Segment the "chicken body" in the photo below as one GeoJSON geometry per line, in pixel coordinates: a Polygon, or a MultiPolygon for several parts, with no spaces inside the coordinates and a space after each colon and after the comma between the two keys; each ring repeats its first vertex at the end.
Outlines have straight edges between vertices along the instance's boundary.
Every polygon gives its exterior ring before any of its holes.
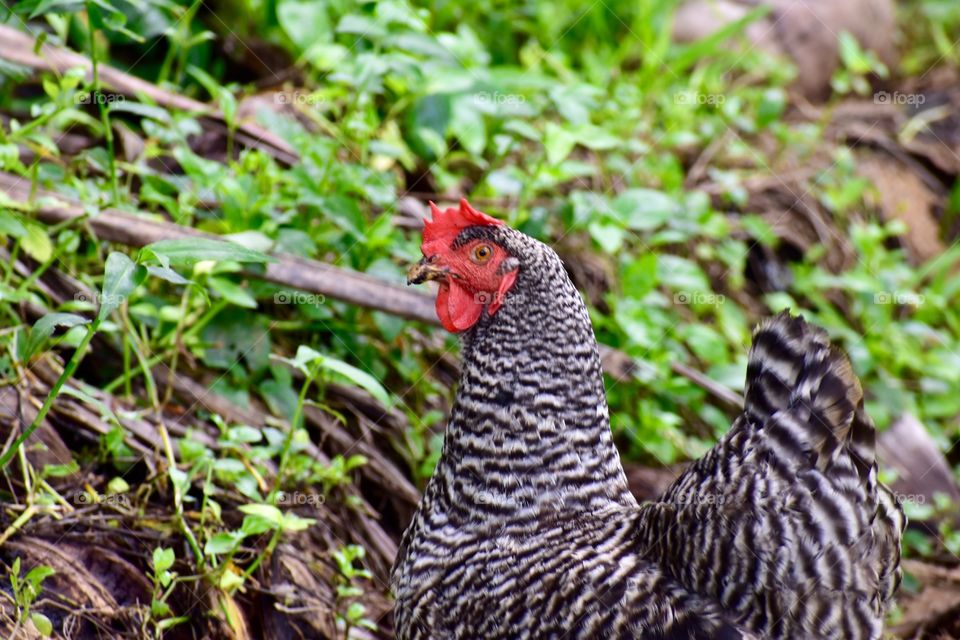
{"type": "Polygon", "coordinates": [[[874,639],[881,637],[884,615],[898,582],[902,511],[876,477],[873,427],[862,410],[862,392],[845,356],[831,347],[823,331],[785,313],[767,322],[756,331],[748,365],[746,408],[724,438],[681,476],[659,501],[638,505],[629,490],[611,434],[597,345],[585,306],[555,253],[543,244],[507,227],[472,226],[462,231],[455,244],[481,237],[506,250],[519,264],[515,285],[496,315],[485,314],[463,335],[462,374],[440,461],[402,543],[392,576],[398,638],[632,638],[684,640],[705,638],[874,639]]]}

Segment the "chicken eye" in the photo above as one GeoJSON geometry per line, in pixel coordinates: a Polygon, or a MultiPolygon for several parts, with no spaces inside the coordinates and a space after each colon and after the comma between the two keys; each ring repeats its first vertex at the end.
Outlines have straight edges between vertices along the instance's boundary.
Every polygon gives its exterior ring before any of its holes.
{"type": "Polygon", "coordinates": [[[491,246],[487,244],[479,244],[472,251],[471,257],[474,262],[478,264],[483,264],[491,258],[493,254],[493,250],[491,246]]]}

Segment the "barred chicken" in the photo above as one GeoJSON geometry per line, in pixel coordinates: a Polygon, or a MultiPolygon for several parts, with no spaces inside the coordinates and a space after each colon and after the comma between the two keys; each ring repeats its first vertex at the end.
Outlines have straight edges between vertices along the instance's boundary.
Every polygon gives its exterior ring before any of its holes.
{"type": "Polygon", "coordinates": [[[877,481],[874,427],[864,411],[862,390],[846,356],[832,346],[823,331],[783,312],[757,328],[748,361],[745,409],[719,443],[680,477],[658,501],[639,504],[631,494],[611,434],[597,344],[585,306],[554,250],[461,202],[459,208],[433,209],[423,233],[423,259],[409,270],[408,282],[438,281],[436,308],[443,327],[462,336],[462,371],[439,462],[402,542],[392,574],[397,635],[402,639],[560,638],[729,639],[880,639],[886,612],[900,580],[900,540],[905,519],[891,492],[877,481]]]}

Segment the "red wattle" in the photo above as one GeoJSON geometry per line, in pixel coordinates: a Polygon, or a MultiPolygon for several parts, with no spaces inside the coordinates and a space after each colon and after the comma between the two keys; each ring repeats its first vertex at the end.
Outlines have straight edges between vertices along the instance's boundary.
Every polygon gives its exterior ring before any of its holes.
{"type": "Polygon", "coordinates": [[[477,300],[475,295],[454,282],[446,281],[440,285],[436,301],[436,311],[441,323],[448,331],[456,333],[464,331],[473,326],[479,319],[484,306],[477,300]]]}

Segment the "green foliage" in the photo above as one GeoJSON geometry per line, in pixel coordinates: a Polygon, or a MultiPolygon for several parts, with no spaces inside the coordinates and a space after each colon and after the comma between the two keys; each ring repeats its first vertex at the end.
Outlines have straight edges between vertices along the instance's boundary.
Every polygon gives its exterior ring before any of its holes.
{"type": "Polygon", "coordinates": [[[51,637],[54,628],[48,617],[39,612],[30,612],[31,607],[40,595],[42,582],[56,573],[52,568],[44,565],[38,565],[29,570],[24,577],[20,577],[21,565],[21,558],[16,557],[10,569],[9,582],[17,613],[16,622],[18,626],[29,620],[38,633],[44,637],[51,637]]]}
{"type": "MultiPolygon", "coordinates": [[[[134,365],[112,384],[127,386],[139,375],[149,383],[148,353],[163,361],[179,343],[208,365],[227,371],[216,390],[244,404],[256,393],[289,418],[294,402],[288,375],[269,363],[268,301],[273,298],[290,331],[324,332],[324,345],[307,344],[332,378],[361,386],[387,405],[392,403],[380,380],[414,386],[399,404],[414,425],[400,449],[419,473],[428,474],[437,449],[417,406],[435,390],[418,374],[430,365],[400,340],[397,322],[335,303],[290,295],[263,284],[242,281],[240,264],[263,263],[265,250],[281,250],[312,258],[335,256],[337,264],[400,281],[403,263],[416,256],[416,241],[389,224],[396,198],[404,189],[446,191],[471,183],[473,196],[497,202],[491,209],[535,236],[559,241],[585,235],[609,262],[619,284],[603,297],[604,313],[593,314],[600,339],[642,361],[640,381],[612,388],[613,422],[638,454],[669,461],[697,454],[728,422],[699,388],[669,372],[671,360],[691,361],[715,379],[736,389],[742,381],[744,345],[757,315],[732,302],[748,293],[743,274],[751,246],[776,242],[749,209],[735,229],[723,207],[744,208],[747,196],[742,180],[751,172],[767,172],[776,155],[815,143],[817,132],[782,120],[791,68],[756,53],[728,48],[763,11],[759,9],[705,41],[677,46],[667,38],[674,1],[616,2],[585,9],[574,3],[533,1],[510,6],[413,4],[405,0],[372,3],[281,1],[238,5],[230,19],[237,32],[256,32],[293,52],[308,78],[307,88],[273,94],[274,102],[298,113],[301,123],[270,109],[260,109],[256,118],[294,145],[303,160],[286,170],[260,149],[243,149],[225,164],[195,155],[187,140],[201,128],[194,116],[135,101],[116,101],[107,111],[147,134],[143,153],[122,166],[122,175],[143,181],[138,192],[117,192],[120,201],[232,239],[229,245],[203,239],[165,241],[143,250],[135,264],[111,257],[118,276],[143,287],[144,270],[155,278],[129,306],[123,339],[134,365]],[[686,189],[680,156],[725,134],[730,141],[708,169],[719,196],[686,189]],[[158,174],[147,165],[154,157],[180,165],[183,175],[158,174]],[[752,140],[759,132],[771,134],[780,147],[771,154],[752,140]],[[430,175],[409,183],[404,177],[425,166],[430,175]],[[251,321],[239,309],[267,312],[251,321]],[[200,206],[215,201],[217,216],[200,206]]],[[[846,319],[814,282],[846,292],[894,291],[890,277],[872,268],[826,278],[813,260],[797,264],[793,286],[768,298],[767,312],[786,306],[808,309],[854,351],[868,388],[938,386],[917,368],[896,361],[894,350],[877,343],[865,358],[851,338],[881,316],[907,330],[911,346],[924,339],[917,325],[902,322],[918,313],[949,349],[956,339],[936,323],[948,321],[930,308],[857,305],[846,319]]],[[[212,98],[224,114],[233,139],[241,90],[199,64],[212,32],[199,23],[194,2],[156,7],[154,36],[169,50],[161,74],[201,98],[212,98]]],[[[97,88],[78,74],[48,78],[45,98],[34,103],[35,120],[11,124],[7,142],[56,151],[50,135],[69,124],[103,136],[105,126],[77,106],[97,88]]],[[[108,178],[40,161],[31,171],[39,184],[97,204],[111,190],[108,178]]],[[[839,216],[862,207],[867,183],[850,175],[843,159],[812,184],[812,194],[839,216]]],[[[88,257],[56,249],[76,236],[51,241],[34,222],[9,208],[0,229],[38,259],[55,256],[82,270],[88,257]]],[[[863,91],[866,76],[888,72],[847,34],[841,34],[837,89],[863,91]]],[[[908,407],[948,438],[949,401],[878,392],[880,422],[908,407]]],[[[146,7],[95,23],[108,34],[105,60],[126,25],[143,24],[146,7]]],[[[87,3],[23,3],[22,14],[74,17],[87,3]]],[[[918,4],[923,16],[942,16],[945,8],[933,0],[918,4]]],[[[948,303],[954,293],[941,280],[931,297],[948,303]]],[[[5,154],[5,168],[26,172],[15,154],[5,154]]],[[[926,296],[923,276],[913,278],[910,291],[926,296]]],[[[38,348],[46,326],[35,333],[26,356],[38,348]]],[[[116,308],[107,297],[101,316],[116,308]]],[[[870,244],[857,251],[888,252],[870,244]]],[[[112,16],[105,1],[96,10],[112,16]]]]}
{"type": "MultiPolygon", "coordinates": [[[[0,64],[0,108],[12,117],[0,127],[0,170],[81,203],[87,218],[45,227],[32,215],[41,202],[0,202],[0,239],[12,258],[0,262],[0,310],[11,328],[0,332],[0,380],[20,381],[24,369],[55,350],[68,358],[66,371],[26,435],[37,427],[59,392],[95,407],[89,393],[62,385],[76,370],[95,334],[117,346],[124,361],[104,373],[104,389],[153,408],[165,406],[152,371],[161,363],[176,372],[185,360],[218,372],[211,389],[243,407],[262,402],[278,421],[267,425],[230,424],[212,415],[219,429],[216,449],[191,436],[166,441],[167,466],[155,481],[174,497],[173,525],[188,541],[177,568],[192,560],[206,579],[228,596],[241,590],[279,541],[312,525],[287,502],[300,491],[316,503],[333,498],[358,509],[350,484],[367,459],[347,453],[322,464],[310,456],[303,412],[316,406],[337,421],[344,418],[325,402],[329,384],[350,385],[386,411],[401,412],[411,426],[391,444],[421,486],[437,463],[450,390],[431,374],[444,347],[418,336],[437,330],[257,280],[276,251],[316,259],[401,284],[405,265],[419,256],[419,238],[394,223],[401,197],[442,200],[465,193],[486,211],[557,247],[565,258],[597,265],[603,285],[583,281],[598,339],[636,359],[636,378],[607,384],[613,425],[626,460],[669,463],[701,455],[729,426],[732,412],[671,367],[684,362],[731,390],[741,390],[750,329],[760,317],[790,307],[825,327],[850,354],[866,389],[869,412],[883,428],[904,411],[917,415],[945,451],[960,434],[960,327],[956,247],[926,265],[911,266],[899,248],[903,228],[873,222],[870,184],[856,173],[852,153],[823,142],[825,124],[787,113],[792,66],[741,44],[747,27],[766,13],[761,6],[703,41],[679,46],[669,40],[676,0],[474,2],[305,0],[221,3],[214,17],[192,1],[34,0],[14,4],[17,18],[50,27],[47,38],[204,102],[223,115],[227,131],[224,157],[198,154],[204,114],[160,107],[146,97],[115,96],[82,69],[44,74],[35,91],[17,91],[26,75],[0,64]],[[791,195],[812,198],[850,234],[850,267],[828,270],[822,245],[789,257],[774,232],[778,222],[755,206],[753,179],[776,179],[780,166],[812,166],[825,148],[833,162],[791,195]],[[168,219],[210,235],[154,243],[135,253],[111,250],[91,236],[86,221],[108,206],[168,219]],[[304,85],[265,89],[246,83],[221,48],[226,37],[266,43],[290,54],[304,85]],[[241,123],[249,117],[286,142],[300,157],[291,167],[241,137],[241,123]],[[37,280],[53,266],[98,292],[56,305],[37,280]],[[761,291],[749,276],[751,257],[761,249],[783,260],[785,274],[772,290],[761,291]],[[57,144],[65,132],[88,137],[97,144],[67,158],[57,144]],[[112,136],[125,129],[141,142],[120,154],[112,136]],[[15,271],[12,259],[25,255],[38,265],[30,276],[15,271]],[[21,311],[32,304],[45,312],[31,327],[22,322],[21,311]],[[224,497],[243,504],[235,521],[224,515],[224,497]]],[[[960,35],[960,13],[952,0],[911,0],[904,7],[905,71],[922,72],[935,63],[960,64],[953,44],[960,35]]],[[[369,580],[360,546],[336,551],[339,623],[344,630],[372,626],[358,599],[369,580]]],[[[151,628],[155,635],[182,622],[167,602],[179,582],[173,549],[157,549],[152,558],[151,628]]],[[[843,33],[834,90],[864,94],[872,76],[896,75],[843,33]]],[[[93,458],[124,472],[135,459],[118,425],[96,445],[93,458]]],[[[944,210],[944,230],[960,215],[959,187],[944,210]]],[[[48,478],[75,470],[67,464],[43,471],[48,478]]],[[[40,482],[31,497],[55,499],[40,482]]],[[[119,425],[108,407],[96,406],[109,424],[119,425]]],[[[25,436],[2,454],[6,466],[25,436]]],[[[958,546],[957,537],[945,530],[944,545],[958,546]]]]}
{"type": "Polygon", "coordinates": [[[351,637],[350,628],[360,627],[376,631],[377,624],[366,616],[366,607],[355,598],[363,594],[363,584],[372,580],[373,576],[368,570],[357,565],[363,561],[366,553],[363,547],[355,545],[346,545],[332,553],[338,572],[336,592],[338,601],[338,624],[342,626],[344,637],[351,637]]]}

